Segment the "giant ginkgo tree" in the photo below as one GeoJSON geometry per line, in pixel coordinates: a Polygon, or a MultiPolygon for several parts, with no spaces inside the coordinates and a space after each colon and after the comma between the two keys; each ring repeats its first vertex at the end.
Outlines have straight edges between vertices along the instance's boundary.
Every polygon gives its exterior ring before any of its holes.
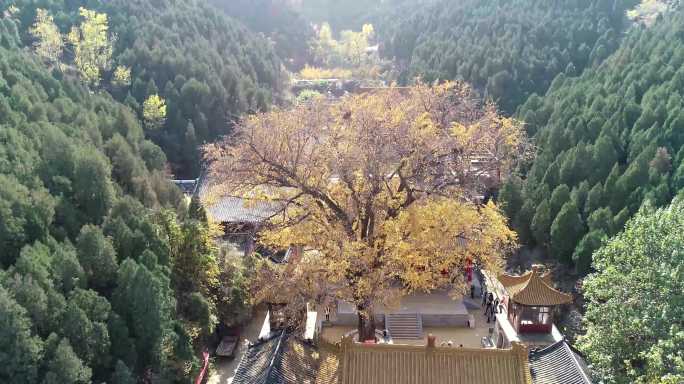
{"type": "Polygon", "coordinates": [[[297,244],[305,249],[283,266],[264,267],[258,271],[255,298],[282,303],[298,309],[309,301],[342,300],[355,306],[358,311],[360,340],[373,339],[375,330],[373,311],[379,304],[390,305],[403,295],[416,291],[425,292],[449,286],[462,291],[465,287],[464,269],[472,262],[494,270],[499,269],[504,256],[516,246],[516,236],[508,227],[506,220],[493,203],[481,203],[482,197],[495,188],[525,152],[525,138],[519,123],[499,115],[493,104],[479,102],[469,87],[460,83],[448,83],[437,86],[420,85],[410,88],[390,88],[347,97],[335,102],[318,99],[290,110],[278,109],[245,118],[224,142],[208,147],[206,151],[215,180],[221,181],[216,193],[271,201],[278,208],[260,233],[260,241],[268,246],[282,248],[297,244]]]}

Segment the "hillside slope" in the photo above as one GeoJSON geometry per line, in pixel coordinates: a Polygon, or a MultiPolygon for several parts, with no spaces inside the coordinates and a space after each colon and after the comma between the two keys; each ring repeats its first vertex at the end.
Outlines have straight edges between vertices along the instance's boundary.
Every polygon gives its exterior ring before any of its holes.
{"type": "Polygon", "coordinates": [[[536,137],[537,157],[527,171],[524,179],[512,182],[502,189],[501,197],[521,236],[528,243],[549,246],[552,255],[564,262],[575,263],[580,272],[589,270],[592,251],[598,247],[602,236],[616,234],[646,199],[658,206],[665,205],[684,188],[684,100],[681,93],[684,88],[684,14],[679,10],[668,15],[651,28],[635,27],[628,35],[619,49],[599,67],[587,71],[579,78],[558,77],[544,97],[532,96],[520,109],[519,115],[528,125],[528,132],[536,137]]]}
{"type": "Polygon", "coordinates": [[[378,26],[383,43],[383,53],[399,62],[402,71],[402,81],[407,82],[420,75],[426,81],[453,79],[462,79],[472,84],[487,96],[493,98],[503,110],[511,113],[533,93],[543,94],[558,73],[579,74],[585,68],[601,62],[617,47],[622,29],[625,10],[637,2],[628,0],[614,2],[599,0],[546,1],[534,0],[456,1],[442,0],[430,5],[400,6],[394,13],[390,12],[378,26]]]}
{"type": "Polygon", "coordinates": [[[213,267],[206,255],[206,237],[201,226],[190,220],[181,222],[181,214],[186,210],[183,197],[164,171],[166,159],[160,148],[146,139],[134,112],[102,91],[91,91],[77,81],[64,78],[59,70],[50,71],[20,42],[18,22],[8,14],[0,17],[0,351],[0,383],[132,383],[145,376],[172,384],[197,373],[192,340],[211,333],[212,316],[218,305],[209,304],[212,292],[201,285],[213,267]]]}
{"type": "Polygon", "coordinates": [[[289,0],[210,0],[211,3],[222,9],[230,16],[244,23],[252,30],[263,34],[273,41],[276,52],[290,70],[295,72],[301,70],[310,60],[309,45],[314,36],[314,29],[310,22],[292,8],[289,0]]]}
{"type": "MultiPolygon", "coordinates": [[[[142,104],[150,95],[158,94],[166,101],[168,114],[164,124],[160,129],[146,129],[146,135],[163,148],[171,163],[175,174],[181,178],[193,178],[199,175],[199,146],[229,132],[232,120],[249,111],[265,110],[279,96],[283,86],[281,63],[267,39],[257,36],[236,20],[227,16],[202,0],[159,0],[151,1],[135,0],[48,2],[29,0],[0,0],[0,9],[5,9],[12,3],[18,8],[19,32],[25,45],[30,45],[32,40],[28,32],[35,19],[37,7],[44,7],[53,17],[64,35],[79,21],[79,7],[83,6],[107,14],[111,32],[117,37],[112,60],[112,68],[121,65],[131,68],[131,84],[125,87],[108,87],[116,99],[132,107],[142,118],[142,104]]],[[[108,80],[112,73],[107,73],[104,80],[108,80]]]]}

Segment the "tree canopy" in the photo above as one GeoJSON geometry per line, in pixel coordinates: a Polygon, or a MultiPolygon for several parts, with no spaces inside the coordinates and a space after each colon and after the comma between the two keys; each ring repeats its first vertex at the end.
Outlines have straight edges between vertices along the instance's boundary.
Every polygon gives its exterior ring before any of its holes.
{"type": "Polygon", "coordinates": [[[275,44],[275,50],[280,57],[290,70],[297,71],[301,69],[310,61],[309,42],[314,37],[314,31],[309,20],[302,16],[300,12],[296,11],[289,0],[211,0],[217,7],[223,9],[227,14],[244,23],[253,31],[263,33],[275,44]]]}
{"type": "Polygon", "coordinates": [[[281,208],[261,235],[262,242],[273,247],[305,246],[304,252],[275,277],[270,270],[262,270],[263,285],[257,295],[301,308],[308,298],[325,297],[345,300],[359,308],[361,338],[374,338],[372,316],[373,307],[392,298],[391,281],[403,281],[401,292],[427,291],[453,283],[456,289],[464,289],[462,272],[469,260],[495,270],[500,269],[502,257],[515,246],[515,236],[493,203],[478,205],[476,200],[501,181],[520,157],[526,144],[519,122],[499,116],[494,105],[478,103],[467,86],[458,82],[435,87],[421,85],[406,90],[390,89],[343,99],[334,105],[316,99],[293,110],[277,110],[247,118],[240,124],[234,135],[223,143],[208,149],[208,155],[215,157],[212,170],[224,184],[216,192],[270,200],[281,208]]]}
{"type": "Polygon", "coordinates": [[[681,321],[684,316],[684,255],[682,251],[684,247],[684,202],[679,198],[668,207],[656,210],[651,206],[645,206],[627,224],[624,231],[612,238],[594,253],[594,267],[597,271],[584,280],[585,297],[589,300],[585,321],[587,333],[579,338],[579,346],[587,355],[595,372],[606,382],[623,383],[674,383],[684,381],[684,330],[681,321]]]}

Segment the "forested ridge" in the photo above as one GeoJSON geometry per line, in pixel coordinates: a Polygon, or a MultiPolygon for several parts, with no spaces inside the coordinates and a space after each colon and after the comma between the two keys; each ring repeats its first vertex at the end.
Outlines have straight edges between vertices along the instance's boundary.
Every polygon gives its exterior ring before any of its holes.
{"type": "Polygon", "coordinates": [[[281,0],[289,4],[296,11],[302,15],[308,21],[316,24],[329,23],[334,31],[351,30],[358,30],[366,23],[368,18],[376,11],[380,9],[384,6],[402,0],[347,0],[343,1],[331,0],[281,0]]]}
{"type": "Polygon", "coordinates": [[[21,25],[8,11],[0,19],[0,290],[0,383],[135,383],[140,377],[162,382],[184,382],[198,372],[197,347],[212,333],[217,317],[237,321],[246,298],[240,296],[240,271],[219,267],[206,218],[196,204],[187,204],[164,170],[167,161],[161,149],[146,138],[134,110],[114,100],[105,90],[92,91],[77,78],[70,78],[55,67],[51,73],[40,59],[23,46],[20,36],[21,25]]]}
{"type": "Polygon", "coordinates": [[[629,0],[610,1],[598,0],[545,1],[534,0],[456,1],[442,0],[415,9],[408,5],[387,14],[378,25],[383,54],[396,60],[402,71],[400,81],[409,82],[419,75],[425,81],[460,79],[467,81],[481,91],[482,95],[496,101],[503,110],[511,113],[533,93],[543,94],[557,74],[565,72],[570,76],[580,74],[584,69],[598,64],[617,48],[622,33],[626,10],[637,2],[629,0]]]}
{"type": "Polygon", "coordinates": [[[603,236],[616,234],[646,199],[658,206],[668,204],[684,187],[684,106],[681,94],[684,84],[684,18],[680,9],[650,28],[637,27],[629,33],[619,50],[599,67],[588,70],[581,76],[574,79],[560,74],[545,97],[532,96],[520,109],[519,117],[525,121],[529,132],[536,140],[537,156],[522,180],[511,182],[501,193],[510,215],[522,238],[531,243],[549,247],[551,254],[559,260],[575,264],[580,272],[589,271],[592,251],[597,249],[603,236]]]}
{"type": "Polygon", "coordinates": [[[298,71],[304,67],[310,60],[309,44],[314,36],[314,28],[307,19],[293,8],[288,0],[210,0],[211,3],[224,10],[227,14],[244,23],[252,30],[264,34],[273,42],[278,55],[291,70],[298,71]]]}
{"type": "MultiPolygon", "coordinates": [[[[142,105],[149,96],[157,94],[165,100],[169,113],[161,127],[145,127],[145,134],[163,148],[177,176],[188,178],[198,177],[200,164],[199,146],[229,132],[233,121],[246,112],[264,110],[281,94],[284,80],[281,73],[281,62],[267,40],[256,35],[239,22],[223,14],[202,0],[161,0],[149,1],[135,0],[57,2],[25,0],[13,1],[1,0],[0,9],[5,9],[12,4],[18,8],[17,17],[20,21],[19,33],[27,45],[33,41],[28,32],[36,17],[37,7],[45,8],[53,17],[63,34],[78,20],[80,5],[108,15],[111,33],[116,37],[112,58],[112,68],[121,65],[131,69],[130,82],[124,86],[108,87],[116,99],[132,107],[142,118],[142,105]]],[[[113,74],[105,72],[104,87],[113,74]]]]}

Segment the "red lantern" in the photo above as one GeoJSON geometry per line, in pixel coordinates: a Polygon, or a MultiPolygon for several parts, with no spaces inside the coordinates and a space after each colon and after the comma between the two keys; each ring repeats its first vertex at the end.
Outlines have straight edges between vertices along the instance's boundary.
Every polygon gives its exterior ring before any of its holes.
{"type": "Polygon", "coordinates": [[[465,268],[467,280],[468,283],[472,283],[473,268],[472,261],[470,258],[467,258],[466,263],[466,268],[465,268]]]}

